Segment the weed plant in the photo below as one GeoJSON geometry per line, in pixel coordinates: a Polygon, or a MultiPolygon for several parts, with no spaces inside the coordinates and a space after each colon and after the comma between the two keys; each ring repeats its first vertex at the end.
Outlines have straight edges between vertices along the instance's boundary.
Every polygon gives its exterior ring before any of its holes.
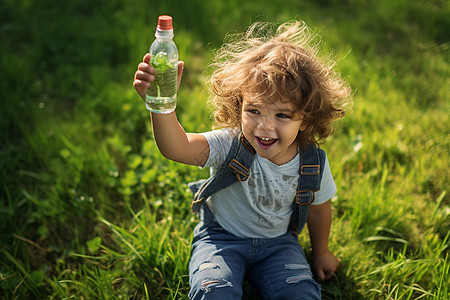
{"type": "MultiPolygon", "coordinates": [[[[152,41],[158,14],[170,14],[174,16],[175,40],[186,66],[178,99],[177,115],[187,131],[208,131],[212,125],[204,80],[209,71],[207,65],[214,50],[221,45],[225,34],[242,31],[255,20],[281,22],[302,18],[324,38],[323,51],[338,59],[337,67],[355,90],[353,111],[339,125],[334,136],[324,144],[338,188],[338,193],[333,199],[333,222],[329,248],[342,260],[334,278],[323,285],[323,299],[449,299],[449,165],[450,137],[449,110],[450,64],[449,47],[450,9],[448,1],[436,0],[361,1],[357,0],[280,1],[145,1],[141,0],[41,1],[3,1],[0,5],[0,198],[0,299],[186,299],[189,288],[187,272],[193,228],[198,220],[190,211],[191,196],[186,183],[208,176],[208,171],[167,161],[159,153],[153,141],[148,113],[132,86],[134,71],[152,41]]],[[[308,235],[304,231],[299,238],[309,257],[308,235]]],[[[255,299],[251,288],[245,287],[245,299],[255,299]]]]}

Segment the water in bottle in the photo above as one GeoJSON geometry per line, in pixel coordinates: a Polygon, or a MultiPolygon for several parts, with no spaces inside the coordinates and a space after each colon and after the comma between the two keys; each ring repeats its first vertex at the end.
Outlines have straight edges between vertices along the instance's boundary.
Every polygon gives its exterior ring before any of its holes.
{"type": "Polygon", "coordinates": [[[177,87],[178,65],[178,51],[173,39],[174,33],[173,35],[172,17],[168,16],[160,16],[158,19],[158,24],[155,35],[156,39],[152,44],[150,48],[151,59],[150,64],[155,68],[155,80],[151,83],[150,87],[147,91],[145,103],[148,110],[155,113],[167,114],[173,111],[176,107],[177,87]]]}

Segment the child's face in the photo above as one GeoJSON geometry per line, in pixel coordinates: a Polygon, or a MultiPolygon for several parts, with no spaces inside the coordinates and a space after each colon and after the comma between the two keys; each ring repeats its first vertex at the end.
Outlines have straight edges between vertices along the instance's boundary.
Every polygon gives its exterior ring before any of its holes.
{"type": "Polygon", "coordinates": [[[304,130],[305,125],[302,122],[301,116],[294,113],[294,105],[291,103],[284,103],[279,100],[275,101],[256,99],[248,95],[243,97],[242,112],[242,130],[244,135],[261,157],[265,158],[278,165],[285,164],[294,158],[298,151],[297,136],[300,130],[304,130]]]}

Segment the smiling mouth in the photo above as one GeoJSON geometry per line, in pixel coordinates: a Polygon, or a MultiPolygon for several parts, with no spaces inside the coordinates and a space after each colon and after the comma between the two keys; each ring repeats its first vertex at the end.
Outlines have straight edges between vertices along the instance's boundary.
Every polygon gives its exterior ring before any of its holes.
{"type": "Polygon", "coordinates": [[[263,145],[261,146],[267,147],[272,145],[279,139],[269,138],[261,137],[257,137],[257,139],[260,145],[263,145]]]}

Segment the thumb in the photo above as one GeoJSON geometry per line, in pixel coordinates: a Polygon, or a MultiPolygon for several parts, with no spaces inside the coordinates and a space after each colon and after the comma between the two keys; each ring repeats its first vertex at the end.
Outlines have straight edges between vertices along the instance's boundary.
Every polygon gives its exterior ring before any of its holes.
{"type": "Polygon", "coordinates": [[[179,61],[178,64],[178,79],[177,88],[179,88],[181,81],[182,76],[184,68],[184,63],[183,61],[179,61]]]}

